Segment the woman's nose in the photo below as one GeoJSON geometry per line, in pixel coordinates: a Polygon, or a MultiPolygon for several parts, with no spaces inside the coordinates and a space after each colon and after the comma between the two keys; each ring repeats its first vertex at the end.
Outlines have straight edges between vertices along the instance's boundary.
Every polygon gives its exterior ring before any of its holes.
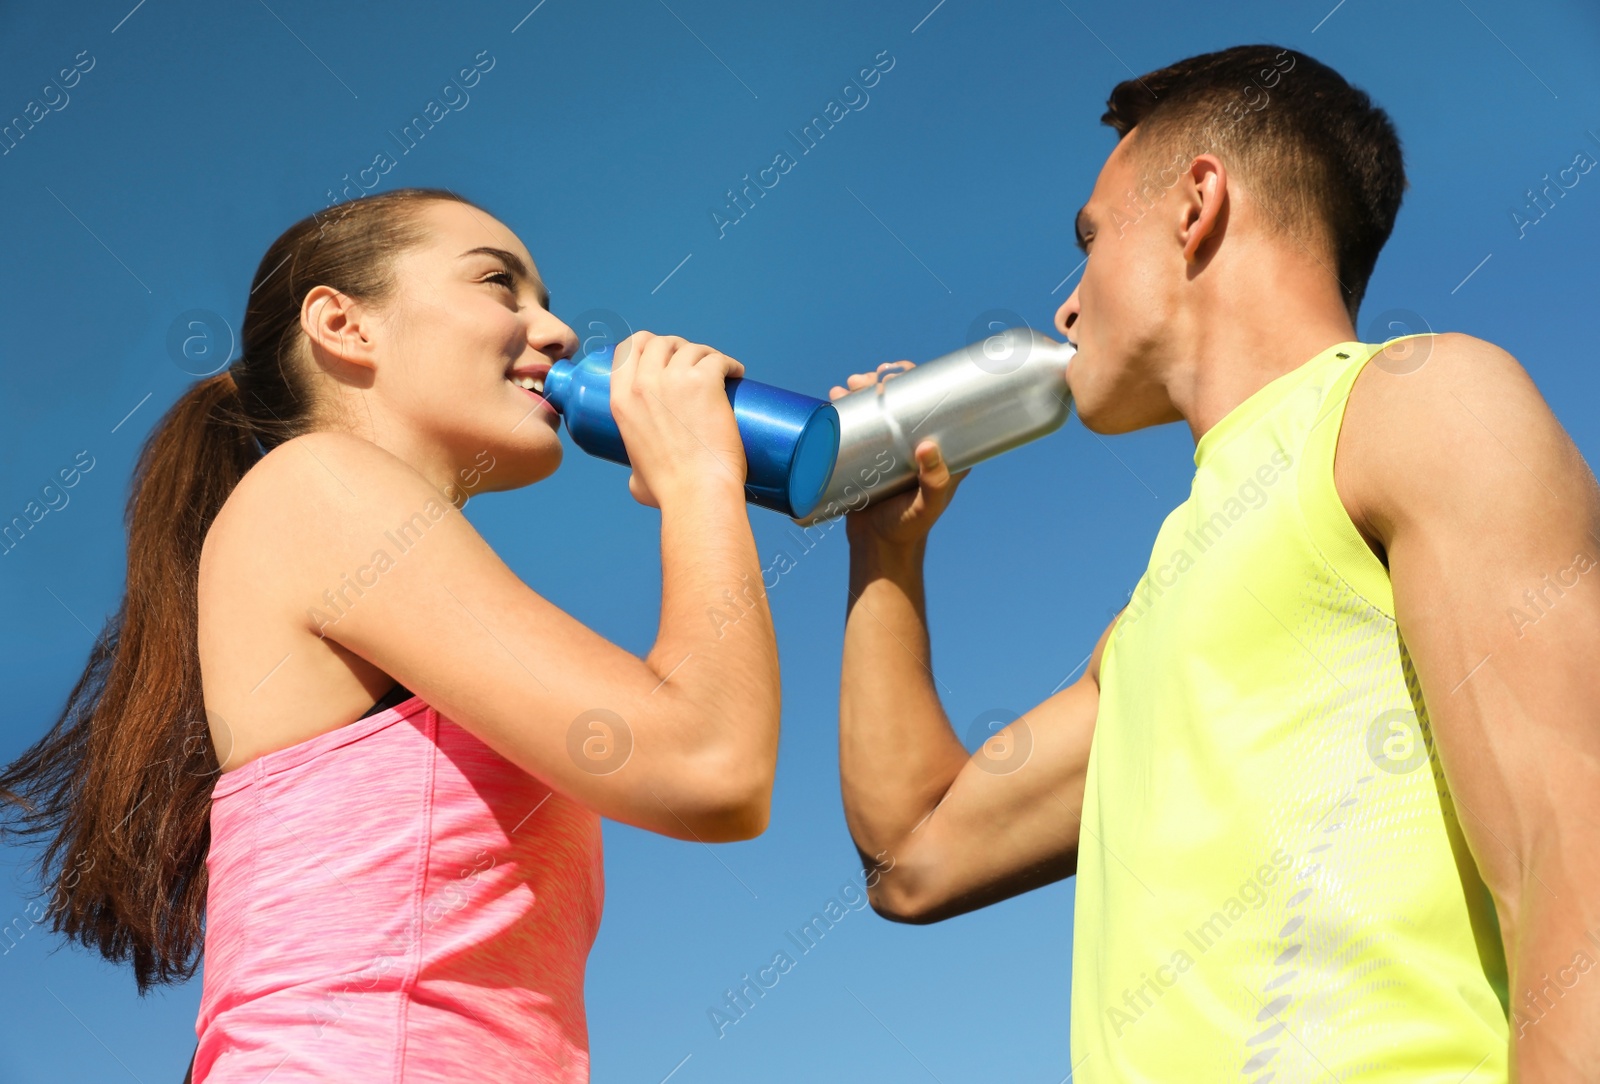
{"type": "Polygon", "coordinates": [[[541,352],[560,358],[572,357],[578,346],[578,337],[572,329],[556,317],[547,314],[530,326],[529,337],[529,344],[541,352]]]}

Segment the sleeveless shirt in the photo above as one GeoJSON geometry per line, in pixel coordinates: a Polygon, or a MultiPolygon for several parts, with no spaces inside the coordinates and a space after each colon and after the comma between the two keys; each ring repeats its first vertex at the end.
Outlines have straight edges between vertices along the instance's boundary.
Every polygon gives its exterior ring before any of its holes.
{"type": "Polygon", "coordinates": [[[470,1079],[580,1083],[590,1078],[582,980],[604,902],[599,816],[543,785],[414,695],[390,707],[383,700],[360,720],[259,758],[219,777],[213,791],[203,983],[192,1078],[195,1084],[355,1080],[401,1083],[470,1079]]]}
{"type": "Polygon", "coordinates": [[[1360,368],[1385,344],[1338,343],[1249,396],[1197,442],[1192,492],[1163,522],[1145,570],[1107,641],[1084,799],[1074,915],[1071,1040],[1074,1079],[1085,1082],[1198,1080],[1392,1082],[1507,1079],[1507,969],[1491,900],[1468,851],[1434,746],[1425,702],[1397,625],[1389,571],[1360,536],[1335,489],[1332,466],[1347,397],[1360,368]]]}

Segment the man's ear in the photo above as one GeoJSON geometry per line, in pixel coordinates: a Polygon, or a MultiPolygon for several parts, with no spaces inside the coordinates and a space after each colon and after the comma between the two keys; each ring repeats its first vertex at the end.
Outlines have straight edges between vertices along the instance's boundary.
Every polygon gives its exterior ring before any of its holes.
{"type": "Polygon", "coordinates": [[[327,285],[318,285],[308,292],[302,304],[300,322],[313,347],[345,363],[371,369],[375,350],[371,332],[372,311],[353,298],[327,285]]]}
{"type": "Polygon", "coordinates": [[[1194,263],[1201,245],[1211,238],[1220,236],[1223,208],[1228,192],[1228,173],[1222,161],[1213,154],[1201,154],[1194,159],[1185,177],[1186,198],[1183,202],[1183,220],[1179,227],[1185,261],[1194,263]]]}

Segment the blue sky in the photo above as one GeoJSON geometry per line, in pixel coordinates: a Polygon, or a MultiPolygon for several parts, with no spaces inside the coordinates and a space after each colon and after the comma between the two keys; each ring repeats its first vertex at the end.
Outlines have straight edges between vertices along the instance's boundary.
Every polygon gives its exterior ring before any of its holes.
{"type": "MultiPolygon", "coordinates": [[[[973,320],[996,307],[1044,329],[1077,276],[1071,224],[1116,136],[1097,121],[1113,83],[1197,52],[1258,40],[1296,47],[1333,66],[1390,111],[1404,143],[1411,184],[1357,328],[1379,340],[1378,315],[1488,338],[1517,355],[1591,463],[1600,453],[1592,311],[1600,236],[1600,171],[1586,174],[1530,227],[1526,196],[1583,152],[1600,157],[1600,14],[1583,2],[1284,0],[1217,5],[960,0],[754,5],[711,0],[550,0],[431,7],[273,0],[221,5],[90,2],[0,6],[0,119],[39,99],[49,111],[0,158],[6,289],[0,293],[0,518],[10,519],[82,452],[94,466],[0,564],[0,671],[13,708],[0,750],[8,761],[48,728],[124,586],[122,506],[133,456],[159,414],[205,366],[184,359],[182,330],[198,318],[223,348],[238,325],[255,262],[280,230],[350,186],[449,186],[492,209],[526,241],[567,321],[607,318],[709,342],[746,363],[748,376],[821,396],[847,373],[901,357],[923,361],[971,340],[973,320]],[[725,194],[786,149],[797,162],[731,227],[725,194]],[[837,97],[851,112],[806,154],[788,136],[837,97]],[[435,99],[443,118],[410,148],[400,129],[435,99]],[[842,88],[874,64],[881,74],[865,95],[842,88]],[[475,85],[444,89],[476,63],[475,85]]],[[[706,1012],[859,873],[839,804],[835,740],[846,552],[842,529],[802,553],[777,514],[751,512],[764,564],[782,548],[797,560],[772,593],[785,678],[783,738],[771,829],[759,840],[712,849],[606,824],[607,903],[586,986],[596,1082],[857,1080],[1060,1081],[1067,1073],[1072,881],[931,927],[908,928],[853,911],[721,1039],[706,1012]]],[[[1159,522],[1187,494],[1193,443],[1181,425],[1103,440],[1071,422],[1059,433],[974,470],[929,551],[930,616],[941,694],[958,731],[985,712],[1027,710],[1072,675],[1144,566],[1159,522]]],[[[140,999],[129,971],[33,930],[0,958],[0,1081],[180,1079],[191,1048],[200,980],[140,999]]],[[[649,650],[659,602],[658,516],[627,496],[625,469],[574,453],[549,482],[472,502],[467,515],[529,585],[629,650],[649,650]]],[[[22,850],[0,850],[0,922],[11,923],[35,896],[22,850]]]]}

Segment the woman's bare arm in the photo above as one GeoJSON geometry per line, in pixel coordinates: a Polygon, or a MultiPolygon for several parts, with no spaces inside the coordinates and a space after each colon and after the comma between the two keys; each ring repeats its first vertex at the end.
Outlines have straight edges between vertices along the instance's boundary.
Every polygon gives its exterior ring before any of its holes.
{"type": "MultiPolygon", "coordinates": [[[[661,513],[663,593],[657,642],[643,660],[608,641],[525,585],[427,479],[405,462],[365,439],[331,432],[310,433],[272,451],[285,460],[275,474],[295,517],[298,597],[287,602],[313,635],[319,632],[376,665],[518,766],[605,816],[670,836],[711,841],[750,838],[766,826],[778,742],[779,680],[777,652],[743,494],[743,465],[730,415],[693,433],[672,433],[676,416],[703,419],[648,374],[634,382],[613,378],[614,411],[634,411],[623,437],[651,450],[634,461],[661,513]],[[320,624],[313,614],[327,608],[321,594],[362,570],[363,591],[333,624],[320,624]],[[725,610],[728,593],[740,599],[744,616],[732,623],[710,620],[712,606],[725,610]],[[385,568],[374,558],[379,550],[390,556],[385,568]],[[673,456],[674,469],[651,469],[673,456]],[[661,409],[640,405],[653,397],[661,409]]],[[[705,385],[700,391],[722,397],[722,372],[693,377],[705,385]]],[[[552,559],[562,551],[559,528],[545,527],[552,559]]]]}

